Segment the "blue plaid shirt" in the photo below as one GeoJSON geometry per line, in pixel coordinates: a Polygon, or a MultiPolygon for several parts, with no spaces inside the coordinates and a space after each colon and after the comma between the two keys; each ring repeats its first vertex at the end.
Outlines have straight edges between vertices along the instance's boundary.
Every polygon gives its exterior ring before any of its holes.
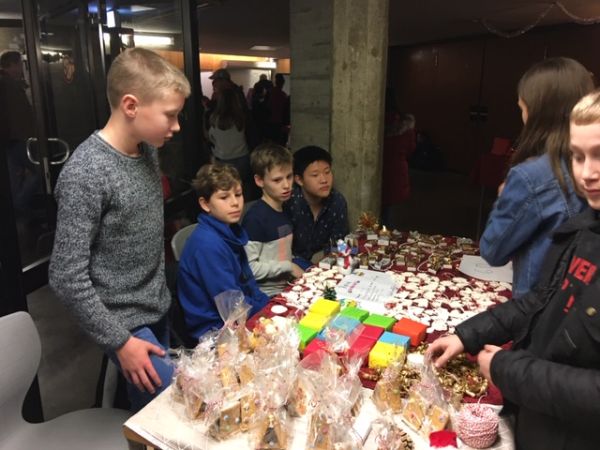
{"type": "Polygon", "coordinates": [[[284,211],[291,220],[293,227],[293,242],[292,249],[294,256],[302,258],[309,261],[316,252],[327,250],[339,239],[343,239],[349,232],[347,205],[346,201],[342,194],[333,189],[330,194],[324,201],[323,207],[315,220],[310,207],[304,197],[300,186],[295,184],[291,198],[283,205],[284,211]]]}

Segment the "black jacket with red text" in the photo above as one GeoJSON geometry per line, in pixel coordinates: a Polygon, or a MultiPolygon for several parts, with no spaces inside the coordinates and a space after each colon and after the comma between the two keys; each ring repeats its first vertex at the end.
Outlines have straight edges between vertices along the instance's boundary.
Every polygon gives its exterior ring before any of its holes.
{"type": "Polygon", "coordinates": [[[476,354],[487,344],[500,345],[513,340],[512,350],[501,350],[493,357],[490,371],[493,382],[501,391],[505,399],[517,408],[515,436],[518,450],[600,450],[600,277],[597,269],[600,264],[600,212],[589,209],[560,226],[552,237],[552,245],[545,258],[545,264],[540,281],[534,290],[524,296],[495,307],[468,320],[457,327],[457,333],[469,353],[476,354]]]}

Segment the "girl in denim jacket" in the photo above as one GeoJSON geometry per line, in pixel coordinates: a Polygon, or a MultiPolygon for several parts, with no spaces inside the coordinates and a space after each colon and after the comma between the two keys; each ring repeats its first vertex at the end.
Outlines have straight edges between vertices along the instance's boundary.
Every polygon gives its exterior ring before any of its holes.
{"type": "Polygon", "coordinates": [[[513,261],[513,298],[521,297],[533,287],[538,279],[543,259],[550,246],[552,232],[565,221],[585,209],[585,201],[576,195],[570,175],[569,142],[569,113],[580,98],[590,92],[594,87],[590,72],[575,60],[560,57],[546,59],[532,66],[522,77],[518,85],[518,102],[524,123],[506,180],[499,190],[499,196],[490,215],[480,242],[480,254],[491,266],[500,266],[513,261]]]}

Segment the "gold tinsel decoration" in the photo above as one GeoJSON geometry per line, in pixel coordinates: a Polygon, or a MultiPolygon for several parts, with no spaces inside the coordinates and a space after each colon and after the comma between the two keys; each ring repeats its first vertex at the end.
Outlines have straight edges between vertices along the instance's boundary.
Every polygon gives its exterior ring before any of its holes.
{"type": "Polygon", "coordinates": [[[363,212],[359,217],[357,226],[358,230],[371,230],[377,232],[379,229],[379,225],[378,220],[376,216],[370,212],[363,212]]]}
{"type": "MultiPolygon", "coordinates": [[[[464,352],[448,362],[445,367],[436,370],[439,381],[443,388],[452,394],[458,403],[465,395],[475,398],[480,397],[486,394],[488,386],[488,382],[479,371],[477,364],[469,360],[464,352]]],[[[423,344],[417,348],[417,352],[424,353],[428,344],[423,344]]]]}

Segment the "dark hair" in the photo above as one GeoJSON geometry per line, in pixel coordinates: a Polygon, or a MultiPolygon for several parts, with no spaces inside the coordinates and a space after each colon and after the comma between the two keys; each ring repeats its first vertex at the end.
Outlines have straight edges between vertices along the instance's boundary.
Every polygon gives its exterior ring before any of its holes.
{"type": "Polygon", "coordinates": [[[560,57],[546,59],[535,64],[521,78],[518,85],[518,95],[527,108],[527,120],[523,127],[517,142],[516,151],[511,160],[511,166],[521,163],[529,158],[548,153],[553,171],[562,189],[566,191],[565,175],[560,162],[564,161],[570,169],[569,146],[569,119],[570,113],[576,103],[585,95],[592,91],[594,87],[591,73],[582,65],[573,59],[560,57]]]}
{"type": "Polygon", "coordinates": [[[243,108],[240,102],[239,95],[235,88],[231,87],[232,88],[226,88],[220,91],[217,97],[217,103],[215,111],[210,115],[210,125],[218,128],[222,130],[226,130],[234,126],[240,131],[244,130],[245,122],[245,117],[243,108]]]}
{"type": "Polygon", "coordinates": [[[7,69],[12,65],[21,63],[22,61],[21,53],[17,51],[8,50],[3,52],[0,56],[0,67],[3,69],[7,69]]]}
{"type": "Polygon", "coordinates": [[[237,170],[232,166],[224,164],[208,164],[201,167],[191,184],[196,192],[199,198],[201,197],[208,201],[213,194],[219,190],[230,190],[237,184],[241,184],[241,179],[237,170]]]}
{"type": "Polygon", "coordinates": [[[283,87],[285,83],[285,79],[283,75],[279,73],[275,75],[275,85],[278,87],[283,87]]]}
{"type": "Polygon", "coordinates": [[[254,174],[264,178],[266,172],[271,170],[277,166],[293,166],[293,157],[289,149],[277,144],[268,142],[260,145],[251,153],[251,167],[254,174]]]}
{"type": "Polygon", "coordinates": [[[332,165],[332,158],[329,152],[322,148],[317,146],[306,146],[294,152],[294,159],[293,170],[295,175],[303,176],[304,172],[308,166],[316,161],[324,161],[331,165],[332,165]]]}

